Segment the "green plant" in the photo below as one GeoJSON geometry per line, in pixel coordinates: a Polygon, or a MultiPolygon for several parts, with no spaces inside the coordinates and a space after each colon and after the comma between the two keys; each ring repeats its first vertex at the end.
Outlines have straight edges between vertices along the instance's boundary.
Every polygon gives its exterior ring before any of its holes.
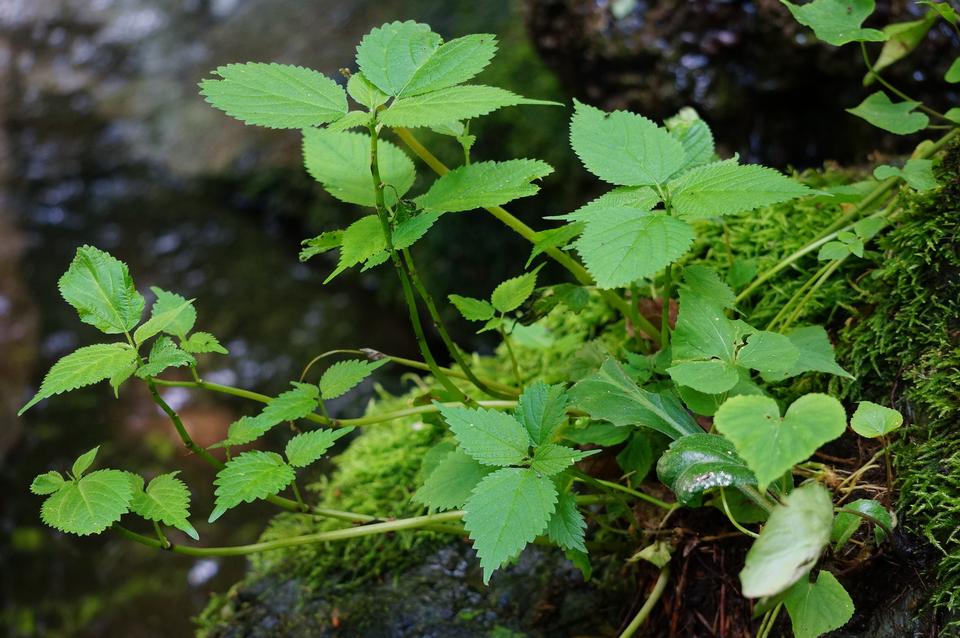
{"type": "MultiPolygon", "coordinates": [[[[195,355],[228,354],[212,334],[192,331],[198,317],[192,301],[157,288],[149,319],[141,320],[146,303],[124,264],[94,247],[82,246],[60,283],[60,292],[85,322],[121,340],[81,348],[55,364],[22,412],[45,398],[107,379],[116,391],[133,376],[144,381],[189,450],[216,468],[216,502],[211,523],[242,503],[264,499],[283,509],[342,520],[345,526],[312,534],[278,536],[250,545],[214,549],[171,543],[162,525],[197,536],[189,521],[189,491],[172,473],[145,481],[120,469],[89,472],[96,449],[79,458],[66,479],[55,471],[38,476],[31,489],[43,496],[42,520],[59,530],[84,535],[112,529],[132,540],[182,554],[227,556],[416,529],[471,537],[486,580],[539,536],[557,545],[589,573],[588,517],[605,526],[629,514],[629,508],[588,509],[591,505],[633,499],[663,511],[660,527],[679,507],[719,506],[737,530],[756,539],[740,574],[743,595],[760,599],[760,635],[768,636],[785,606],[797,636],[815,636],[845,624],[854,611],[850,597],[829,570],[816,568],[829,544],[839,553],[866,521],[878,544],[889,538],[895,519],[881,503],[864,498],[840,507],[853,488],[831,494],[826,466],[809,460],[821,447],[847,432],[847,411],[838,399],[810,392],[781,407],[775,384],[812,372],[851,378],[836,362],[828,334],[821,326],[794,326],[809,299],[849,257],[862,257],[867,245],[900,211],[894,187],[922,190],[934,187],[931,158],[956,135],[957,118],[908,99],[878,74],[910,51],[936,20],[958,23],[952,8],[934,2],[921,26],[891,25],[883,31],[860,27],[873,10],[873,1],[818,0],[802,6],[785,3],[800,21],[833,46],[859,41],[872,80],[904,100],[894,104],[879,90],[850,112],[895,134],[945,128],[940,140],[921,144],[903,167],[880,166],[870,181],[820,192],[771,168],[716,157],[710,127],[687,109],[661,126],[637,113],[601,111],[576,101],[570,127],[570,144],[588,171],[614,188],[560,219],[565,224],[537,233],[502,207],[535,192],[552,167],[535,159],[472,162],[470,121],[497,109],[518,105],[558,106],[469,81],[489,63],[497,48],[493,35],[472,35],[445,42],[426,25],[397,21],[373,30],[361,42],[345,87],[315,71],[288,65],[248,63],[223,66],[200,89],[212,105],[249,124],[302,130],[305,168],[333,197],[373,211],[346,227],[304,241],[301,260],[339,251],[330,279],[348,269],[389,265],[398,277],[423,361],[413,361],[368,350],[328,352],[312,361],[305,372],[328,357],[351,352],[364,356],[329,365],[315,385],[302,378],[277,398],[204,381],[195,355]],[[434,225],[456,213],[484,209],[534,245],[526,266],[549,257],[565,268],[575,280],[537,289],[539,266],[499,285],[487,300],[449,296],[464,318],[500,332],[513,374],[512,384],[491,379],[453,342],[415,264],[413,248],[434,225]],[[297,473],[326,454],[350,430],[413,415],[442,420],[453,435],[425,457],[415,500],[430,513],[397,520],[309,505],[297,485],[297,473]],[[759,274],[745,277],[734,260],[725,275],[688,258],[698,231],[744,212],[800,198],[850,201],[850,209],[795,252],[759,274]],[[550,381],[525,376],[514,350],[545,313],[581,312],[594,299],[623,318],[616,347],[598,344],[587,359],[550,381]],[[212,449],[224,449],[225,462],[196,444],[158,389],[176,385],[224,393],[266,404],[257,415],[240,418],[212,449]],[[388,363],[431,373],[414,406],[349,420],[330,417],[325,402],[340,396],[388,363]],[[814,251],[825,264],[761,328],[747,322],[751,294],[784,269],[814,251]],[[428,128],[454,139],[463,151],[464,164],[450,171],[417,140],[410,128],[428,128]],[[628,476],[626,484],[590,476],[577,463],[629,439],[617,460],[628,476]],[[283,455],[258,449],[233,453],[287,420],[322,426],[290,437],[283,455]],[[409,199],[417,172],[410,156],[383,136],[390,131],[439,176],[424,193],[409,199]],[[671,504],[638,488],[651,467],[677,500],[671,504]],[[426,340],[427,322],[438,333],[455,366],[442,368],[426,340]],[[155,539],[118,524],[127,512],[152,522],[155,539]],[[871,62],[864,42],[885,41],[877,63],[871,62]],[[657,317],[641,311],[642,296],[661,306],[657,317]],[[174,368],[187,368],[190,379],[160,378],[174,368]],[[670,311],[674,298],[680,304],[675,323],[670,311]]],[[[863,401],[849,423],[857,434],[885,439],[903,423],[899,412],[863,401]]],[[[631,636],[652,611],[668,580],[671,547],[658,540],[636,554],[661,570],[653,593],[623,634],[631,636]]]]}

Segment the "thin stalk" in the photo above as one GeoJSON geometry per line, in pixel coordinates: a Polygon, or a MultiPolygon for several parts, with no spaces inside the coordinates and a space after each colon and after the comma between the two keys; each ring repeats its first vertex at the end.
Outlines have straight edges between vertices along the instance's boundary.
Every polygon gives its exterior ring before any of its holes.
{"type": "Polygon", "coordinates": [[[210,454],[207,450],[197,444],[188,433],[180,417],[162,397],[159,392],[153,378],[147,377],[146,382],[152,398],[155,403],[160,407],[169,418],[173,424],[185,447],[208,463],[216,468],[220,469],[224,467],[223,463],[210,454]]]}
{"type": "Polygon", "coordinates": [[[949,122],[957,124],[941,113],[933,109],[928,107],[921,102],[914,100],[902,91],[895,87],[876,71],[869,57],[865,42],[861,41],[860,46],[863,59],[868,70],[868,74],[878,81],[884,87],[905,101],[914,102],[918,103],[918,109],[930,115],[949,122]]]}
{"type": "Polygon", "coordinates": [[[765,614],[757,634],[757,638],[768,638],[776,623],[777,618],[784,603],[777,603],[777,606],[765,614]]]}
{"type": "Polygon", "coordinates": [[[301,511],[305,512],[309,509],[302,498],[301,493],[297,484],[296,480],[291,482],[292,491],[294,495],[296,503],[297,503],[301,511]]]}
{"type": "Polygon", "coordinates": [[[665,270],[663,288],[661,294],[662,309],[661,314],[660,343],[662,350],[666,350],[670,344],[670,328],[669,324],[670,314],[670,299],[672,284],[672,266],[668,264],[665,270]]]}
{"type": "Polygon", "coordinates": [[[833,260],[816,281],[809,289],[793,311],[781,326],[780,332],[785,332],[800,315],[804,307],[816,292],[842,264],[846,260],[846,256],[833,260]]]}
{"type": "Polygon", "coordinates": [[[630,623],[620,635],[620,638],[631,638],[647,619],[656,604],[662,596],[666,588],[670,573],[669,565],[662,567],[653,589],[644,604],[630,623]]]}
{"type": "Polygon", "coordinates": [[[842,508],[834,508],[834,511],[838,513],[845,513],[857,516],[874,524],[883,530],[887,538],[891,539],[893,533],[891,528],[886,524],[873,516],[857,510],[842,508]]]}
{"type": "Polygon", "coordinates": [[[171,543],[163,532],[158,522],[154,519],[153,524],[154,530],[158,540],[161,542],[161,546],[165,549],[170,547],[171,543]]]}
{"type": "Polygon", "coordinates": [[[137,533],[115,524],[113,528],[126,538],[144,545],[191,556],[207,557],[222,556],[243,556],[287,547],[343,540],[404,530],[430,528],[433,524],[459,520],[463,517],[464,511],[453,511],[444,513],[377,523],[318,533],[290,537],[244,545],[225,547],[193,547],[184,545],[172,544],[164,549],[160,541],[137,533]]]}
{"type": "Polygon", "coordinates": [[[825,264],[798,289],[780,309],[776,315],[771,320],[765,328],[766,331],[771,331],[776,324],[791,307],[803,294],[829,267],[830,263],[825,264]]]}
{"type": "Polygon", "coordinates": [[[724,512],[731,523],[734,527],[746,535],[756,539],[760,535],[744,527],[738,522],[736,521],[729,508],[723,487],[720,487],[721,502],[724,512]]]}
{"type": "Polygon", "coordinates": [[[380,176],[378,154],[378,132],[375,122],[368,127],[371,139],[370,166],[375,196],[377,214],[383,231],[386,247],[401,283],[410,319],[418,345],[425,362],[430,366],[431,372],[446,390],[463,403],[472,402],[440,369],[432,354],[426,340],[410,281],[392,241],[392,233],[383,194],[382,180],[380,176]]]}
{"type": "Polygon", "coordinates": [[[439,312],[432,297],[420,278],[412,257],[408,249],[403,249],[402,253],[410,277],[414,287],[423,301],[435,327],[450,354],[459,366],[468,380],[483,392],[496,398],[509,398],[516,395],[514,393],[506,394],[495,390],[477,377],[463,355],[461,350],[450,336],[445,327],[439,312]]]}
{"type": "Polygon", "coordinates": [[[518,386],[522,386],[523,382],[520,373],[518,364],[510,339],[502,325],[498,329],[509,355],[512,366],[514,376],[518,386]]]}
{"type": "Polygon", "coordinates": [[[670,510],[674,508],[674,505],[634,489],[621,485],[617,483],[595,478],[578,471],[574,471],[573,475],[582,482],[625,493],[663,509],[670,510]]]}

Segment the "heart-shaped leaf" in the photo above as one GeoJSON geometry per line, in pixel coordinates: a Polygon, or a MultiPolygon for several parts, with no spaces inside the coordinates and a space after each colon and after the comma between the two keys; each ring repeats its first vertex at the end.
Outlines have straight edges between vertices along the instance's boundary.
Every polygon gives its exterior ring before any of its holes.
{"type": "Polygon", "coordinates": [[[685,436],[672,443],[656,465],[659,479],[672,490],[682,505],[693,505],[700,494],[712,488],[742,485],[755,485],[757,480],[744,461],[737,455],[731,442],[718,435],[704,433],[685,436]]]}
{"type": "Polygon", "coordinates": [[[842,435],[846,427],[846,415],[843,407],[836,398],[813,392],[803,396],[793,403],[782,419],[776,401],[768,397],[752,395],[735,396],[729,399],[717,410],[714,422],[715,428],[733,443],[738,453],[756,475],[761,490],[796,464],[807,459],[822,445],[842,435]]]}

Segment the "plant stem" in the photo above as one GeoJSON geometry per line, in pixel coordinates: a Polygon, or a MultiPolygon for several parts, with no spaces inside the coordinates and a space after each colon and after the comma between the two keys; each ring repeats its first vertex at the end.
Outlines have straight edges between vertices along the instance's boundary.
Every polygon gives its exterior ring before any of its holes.
{"type": "Polygon", "coordinates": [[[746,535],[756,539],[760,535],[744,527],[737,521],[736,521],[729,508],[723,487],[720,488],[721,502],[724,512],[731,523],[734,527],[746,535]]]}
{"type": "Polygon", "coordinates": [[[195,443],[183,424],[180,417],[162,397],[157,388],[153,378],[147,377],[146,382],[153,400],[166,414],[173,424],[185,447],[193,453],[218,469],[222,469],[225,466],[221,462],[210,454],[207,450],[195,443]]]}
{"type": "Polygon", "coordinates": [[[517,395],[512,393],[508,394],[495,390],[477,377],[463,355],[461,350],[450,336],[445,327],[433,299],[420,278],[412,257],[408,249],[403,249],[402,254],[413,285],[427,308],[428,312],[435,327],[450,354],[459,366],[468,380],[483,392],[496,398],[510,398],[517,395]]]}
{"type": "Polygon", "coordinates": [[[161,546],[165,549],[169,548],[171,544],[163,532],[158,522],[154,519],[153,525],[157,539],[161,542],[161,546]]]}
{"type": "Polygon", "coordinates": [[[625,493],[663,509],[670,510],[674,508],[674,505],[634,489],[621,485],[617,483],[595,478],[585,474],[576,469],[572,474],[582,482],[625,493]]]}
{"type": "Polygon", "coordinates": [[[383,194],[383,184],[380,174],[378,156],[378,135],[377,126],[375,121],[368,126],[371,139],[370,165],[376,204],[376,210],[383,232],[386,246],[395,269],[400,280],[410,319],[418,345],[425,362],[429,365],[433,375],[449,393],[463,403],[471,403],[470,399],[441,371],[428,346],[409,279],[398,254],[393,245],[391,230],[383,194]]]}
{"type": "Polygon", "coordinates": [[[807,292],[790,315],[781,325],[780,332],[785,332],[800,315],[804,307],[814,294],[830,277],[840,266],[846,260],[846,256],[834,260],[825,268],[820,276],[807,292]]]}
{"type": "Polygon", "coordinates": [[[639,611],[624,631],[620,634],[620,638],[631,638],[642,625],[650,614],[652,610],[664,593],[669,577],[670,572],[669,565],[662,567],[653,589],[651,593],[639,611]]]}
{"type": "Polygon", "coordinates": [[[771,331],[776,324],[791,307],[803,294],[829,267],[829,262],[815,272],[786,302],[768,324],[764,330],[771,331]]]}
{"type": "Polygon", "coordinates": [[[784,603],[780,602],[773,609],[767,612],[764,616],[757,634],[757,638],[768,638],[769,635],[776,623],[777,618],[784,603]]]}
{"type": "Polygon", "coordinates": [[[662,307],[661,314],[660,343],[662,350],[666,350],[670,344],[670,327],[669,323],[670,317],[670,299],[672,284],[672,265],[666,265],[664,276],[664,282],[661,294],[661,303],[662,307]]]}
{"type": "Polygon", "coordinates": [[[309,510],[302,497],[298,486],[296,480],[291,482],[292,491],[294,495],[296,503],[297,503],[301,511],[306,512],[309,510]]]}
{"type": "Polygon", "coordinates": [[[909,102],[916,102],[919,109],[930,115],[949,122],[954,125],[957,124],[943,114],[933,109],[928,107],[921,102],[914,100],[891,84],[876,71],[869,57],[865,42],[861,41],[860,46],[863,59],[868,71],[868,75],[873,77],[884,87],[902,99],[909,102]]]}
{"type": "Polygon", "coordinates": [[[216,556],[243,556],[288,547],[310,544],[343,540],[404,530],[423,528],[429,529],[433,524],[459,520],[463,517],[464,511],[454,511],[438,514],[383,522],[318,533],[296,536],[250,544],[228,547],[195,547],[173,544],[163,549],[160,541],[137,533],[115,524],[114,529],[130,540],[149,546],[191,556],[209,557],[216,556]]]}
{"type": "Polygon", "coordinates": [[[518,386],[523,386],[523,382],[520,373],[518,364],[510,339],[502,325],[500,325],[498,329],[509,355],[512,366],[514,376],[518,386]]]}
{"type": "Polygon", "coordinates": [[[838,513],[845,513],[857,516],[874,524],[883,530],[886,535],[887,539],[892,539],[892,529],[886,524],[873,516],[857,510],[842,508],[834,508],[834,511],[838,513]]]}

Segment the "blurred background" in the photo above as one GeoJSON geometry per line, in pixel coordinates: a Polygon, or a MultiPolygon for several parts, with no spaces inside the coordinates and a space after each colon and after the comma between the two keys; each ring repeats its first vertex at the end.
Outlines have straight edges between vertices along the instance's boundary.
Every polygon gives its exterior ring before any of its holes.
{"type": "MultiPolygon", "coordinates": [[[[351,223],[358,211],[331,199],[301,169],[298,133],[246,127],[206,105],[195,86],[213,67],[230,62],[272,61],[310,66],[342,81],[337,70],[353,64],[354,45],[369,28],[398,18],[425,21],[447,38],[474,32],[496,33],[502,42],[497,59],[479,79],[533,97],[570,103],[572,96],[606,108],[630,108],[660,119],[693,104],[716,130],[721,152],[785,168],[819,167],[825,160],[863,164],[870,149],[898,150],[841,109],[863,98],[858,53],[814,44],[777,1],[503,0],[0,0],[0,534],[0,627],[6,636],[177,636],[191,633],[190,617],[202,609],[211,591],[223,591],[243,573],[242,560],[195,560],[163,554],[106,535],[90,538],[65,537],[40,526],[39,500],[26,489],[37,472],[66,467],[79,453],[103,443],[99,463],[152,475],[177,468],[194,491],[193,516],[205,545],[235,544],[254,540],[271,510],[245,505],[242,524],[208,526],[203,523],[211,506],[210,471],[183,451],[168,422],[137,383],[127,384],[116,401],[105,384],[45,401],[19,420],[14,414],[56,359],[99,338],[57,294],[56,282],[79,245],[91,243],[127,262],[140,291],[153,284],[197,299],[198,328],[218,335],[232,354],[202,363],[205,378],[272,394],[282,391],[316,353],[338,347],[370,347],[401,356],[417,356],[391,271],[352,273],[322,287],[332,261],[297,262],[300,239],[351,223]]],[[[568,212],[602,190],[580,170],[566,144],[567,108],[508,109],[478,122],[475,158],[540,157],[557,167],[537,198],[518,202],[510,208],[538,228],[543,215],[568,212]]],[[[498,280],[518,274],[529,248],[482,213],[452,216],[417,247],[434,295],[487,295],[498,280]]],[[[202,445],[219,441],[231,421],[255,408],[216,397],[171,390],[166,393],[202,445]]],[[[891,73],[920,98],[941,89],[926,82],[942,76],[950,34],[937,31],[907,75],[891,73]]],[[[332,407],[341,416],[357,415],[373,390],[368,383],[332,407]]],[[[881,2],[877,24],[918,15],[912,2],[881,2]]],[[[454,336],[470,347],[487,352],[493,345],[450,316],[454,336]]],[[[459,155],[449,141],[424,134],[422,139],[450,163],[459,155]]],[[[389,373],[377,376],[389,389],[401,386],[389,373]]],[[[563,276],[547,270],[545,280],[563,276]]]]}

